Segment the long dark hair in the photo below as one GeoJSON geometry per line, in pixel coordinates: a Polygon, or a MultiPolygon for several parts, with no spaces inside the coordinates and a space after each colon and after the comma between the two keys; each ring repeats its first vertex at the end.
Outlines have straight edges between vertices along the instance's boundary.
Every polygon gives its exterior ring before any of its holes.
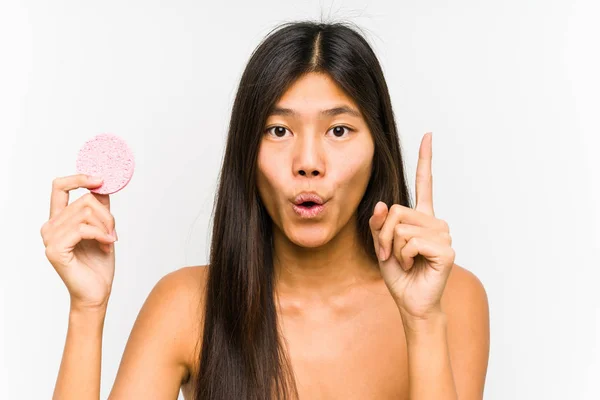
{"type": "Polygon", "coordinates": [[[290,394],[298,395],[293,372],[278,329],[274,290],[274,272],[272,254],[272,221],[259,196],[256,184],[257,156],[268,113],[289,86],[302,75],[311,72],[328,74],[357,104],[365,119],[374,140],[374,158],[371,178],[357,210],[358,234],[362,245],[373,261],[377,260],[368,221],[378,200],[389,205],[396,203],[411,207],[411,201],[405,178],[404,167],[388,89],[377,57],[363,35],[348,22],[327,23],[308,21],[284,22],[271,31],[253,52],[241,78],[233,106],[224,157],[215,199],[214,216],[207,281],[198,376],[194,376],[195,400],[288,399],[290,394]]]}

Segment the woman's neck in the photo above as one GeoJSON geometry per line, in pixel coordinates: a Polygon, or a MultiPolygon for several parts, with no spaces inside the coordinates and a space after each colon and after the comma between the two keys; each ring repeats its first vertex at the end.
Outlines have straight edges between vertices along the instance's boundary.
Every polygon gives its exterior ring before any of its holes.
{"type": "Polygon", "coordinates": [[[338,296],[353,287],[369,284],[382,278],[376,261],[371,260],[357,240],[357,235],[341,231],[337,236],[324,245],[317,248],[309,248],[298,246],[290,241],[279,232],[275,233],[273,242],[275,279],[275,288],[278,293],[304,299],[323,300],[338,296]]]}

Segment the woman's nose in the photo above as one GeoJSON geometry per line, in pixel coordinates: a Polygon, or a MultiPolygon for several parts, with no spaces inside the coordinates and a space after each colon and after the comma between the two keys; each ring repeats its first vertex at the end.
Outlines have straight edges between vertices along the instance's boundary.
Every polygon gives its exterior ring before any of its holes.
{"type": "Polygon", "coordinates": [[[296,143],[298,147],[295,152],[294,163],[294,170],[298,175],[305,176],[316,176],[323,175],[324,169],[324,165],[323,150],[320,142],[319,141],[318,135],[306,135],[296,143]]]}
{"type": "Polygon", "coordinates": [[[302,169],[298,171],[298,174],[301,175],[305,176],[306,175],[318,176],[321,173],[316,169],[308,170],[308,172],[304,169],[302,169]]]}

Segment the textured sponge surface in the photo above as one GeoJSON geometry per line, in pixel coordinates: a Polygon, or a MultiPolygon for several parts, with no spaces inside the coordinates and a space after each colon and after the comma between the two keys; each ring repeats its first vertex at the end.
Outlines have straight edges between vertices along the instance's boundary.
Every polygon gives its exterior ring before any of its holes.
{"type": "Polygon", "coordinates": [[[100,194],[112,194],[117,192],[124,188],[129,182],[133,175],[135,165],[133,152],[123,139],[115,135],[107,133],[102,133],[90,139],[84,144],[79,152],[76,163],[77,173],[103,177],[104,180],[102,186],[89,190],[92,192],[100,194]]]}

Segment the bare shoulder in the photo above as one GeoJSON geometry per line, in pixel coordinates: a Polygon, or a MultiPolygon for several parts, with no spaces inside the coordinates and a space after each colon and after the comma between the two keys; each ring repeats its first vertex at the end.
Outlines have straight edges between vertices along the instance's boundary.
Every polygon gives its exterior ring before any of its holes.
{"type": "Polygon", "coordinates": [[[172,306],[172,312],[179,321],[180,325],[190,328],[201,310],[204,303],[204,297],[207,273],[208,269],[207,266],[186,266],[173,271],[167,274],[160,279],[155,286],[149,298],[156,297],[157,303],[172,306]]]}
{"type": "Polygon", "coordinates": [[[162,278],[157,285],[162,285],[171,290],[166,291],[181,295],[181,301],[186,299],[194,303],[201,301],[205,286],[208,269],[208,265],[203,265],[199,266],[190,266],[182,267],[167,274],[162,278]]]}
{"type": "MultiPolygon", "coordinates": [[[[462,303],[468,300],[473,300],[472,296],[479,300],[480,302],[484,301],[487,305],[487,294],[482,282],[480,280],[474,273],[467,269],[456,264],[454,264],[450,273],[442,299],[442,304],[449,307],[453,310],[457,307],[461,307],[462,303]]],[[[449,309],[445,311],[451,311],[449,309]]]]}
{"type": "Polygon", "coordinates": [[[489,307],[487,293],[481,280],[470,270],[454,264],[447,282],[445,291],[442,297],[442,308],[447,316],[448,343],[452,367],[459,398],[483,398],[484,385],[489,357],[490,339],[489,307]]]}
{"type": "Polygon", "coordinates": [[[208,265],[201,265],[197,266],[188,266],[180,268],[164,276],[161,280],[164,284],[170,288],[166,291],[165,295],[179,297],[180,307],[181,305],[179,317],[187,338],[182,352],[188,372],[187,379],[189,375],[196,372],[199,358],[200,340],[202,338],[205,300],[204,298],[208,271],[208,265]]]}
{"type": "Polygon", "coordinates": [[[198,338],[200,337],[204,286],[207,267],[182,267],[165,275],[154,286],[144,303],[136,319],[126,346],[109,399],[113,400],[129,398],[176,398],[181,386],[185,384],[194,368],[198,338]]]}
{"type": "Polygon", "coordinates": [[[441,302],[443,310],[448,316],[449,328],[454,328],[470,321],[476,323],[488,323],[489,315],[489,307],[487,293],[483,284],[479,278],[471,271],[454,263],[448,279],[441,302]]]}

